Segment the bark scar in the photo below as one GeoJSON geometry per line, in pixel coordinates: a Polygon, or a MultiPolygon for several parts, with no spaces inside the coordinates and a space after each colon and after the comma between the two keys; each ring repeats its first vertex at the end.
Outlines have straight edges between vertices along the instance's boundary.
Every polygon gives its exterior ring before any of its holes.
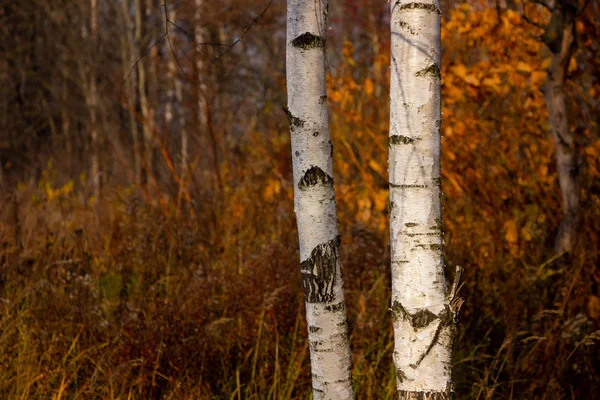
{"type": "MultiPolygon", "coordinates": [[[[338,234],[333,240],[318,245],[313,249],[309,258],[301,263],[301,268],[303,287],[306,303],[329,303],[335,300],[335,294],[334,289],[336,281],[337,262],[339,258],[339,254],[338,250],[341,238],[338,234]]],[[[330,311],[334,312],[343,308],[333,304],[330,311]]]]}
{"type": "Polygon", "coordinates": [[[317,166],[313,166],[308,169],[300,180],[297,187],[301,190],[305,190],[309,188],[320,184],[333,187],[333,178],[327,174],[320,168],[317,166]]]}
{"type": "Polygon", "coordinates": [[[457,265],[456,270],[455,278],[447,297],[447,302],[441,312],[437,315],[426,309],[422,309],[412,314],[408,313],[401,303],[396,300],[393,304],[392,309],[394,319],[401,318],[409,320],[416,332],[418,328],[422,329],[428,326],[434,319],[439,319],[438,325],[431,341],[427,348],[419,357],[416,363],[410,365],[414,370],[418,367],[426,356],[430,353],[434,346],[438,343],[441,332],[443,328],[456,326],[458,322],[458,315],[461,307],[465,300],[456,296],[458,291],[463,269],[457,265]]]}
{"type": "Polygon", "coordinates": [[[325,46],[325,38],[313,34],[309,32],[305,32],[292,40],[292,46],[306,50],[316,48],[321,48],[325,46]]]}

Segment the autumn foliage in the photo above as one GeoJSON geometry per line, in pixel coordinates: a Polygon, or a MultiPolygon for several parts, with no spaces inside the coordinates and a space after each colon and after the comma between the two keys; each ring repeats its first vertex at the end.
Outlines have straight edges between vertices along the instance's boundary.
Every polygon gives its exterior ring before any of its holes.
{"type": "MultiPolygon", "coordinates": [[[[222,188],[189,180],[186,197],[132,185],[106,186],[102,200],[94,197],[85,173],[75,177],[61,175],[50,161],[37,185],[21,184],[1,199],[0,217],[0,399],[114,399],[307,398],[310,392],[310,375],[293,208],[290,145],[284,113],[266,104],[263,117],[281,119],[282,125],[250,126],[236,143],[224,142],[228,155],[218,159],[222,188]]],[[[580,48],[572,63],[568,89],[572,119],[582,150],[584,217],[576,253],[569,259],[551,250],[562,211],[542,86],[550,57],[540,39],[541,31],[515,11],[461,5],[451,11],[442,24],[443,63],[442,183],[446,262],[450,276],[457,264],[465,268],[460,330],[455,345],[455,382],[458,398],[586,399],[600,392],[600,291],[600,141],[598,124],[600,87],[600,26],[591,13],[578,24],[580,48]]],[[[366,56],[349,40],[333,51],[339,56],[328,77],[336,190],[342,237],[342,255],[357,398],[395,398],[390,315],[387,160],[389,43],[382,39],[377,53],[366,56]]],[[[528,7],[528,18],[542,23],[548,16],[544,8],[528,7]]]]}

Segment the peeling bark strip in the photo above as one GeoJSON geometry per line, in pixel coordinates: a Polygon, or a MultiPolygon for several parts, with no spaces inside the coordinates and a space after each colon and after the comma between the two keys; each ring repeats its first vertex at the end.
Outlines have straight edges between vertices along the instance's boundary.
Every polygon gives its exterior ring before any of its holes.
{"type": "Polygon", "coordinates": [[[391,5],[391,50],[390,95],[389,165],[390,199],[390,233],[392,288],[392,311],[394,334],[394,361],[396,373],[396,384],[400,399],[448,399],[452,397],[451,356],[454,321],[453,295],[446,296],[443,257],[443,242],[441,226],[440,133],[441,106],[440,73],[441,52],[440,39],[440,13],[439,0],[425,0],[421,2],[398,0],[391,5]],[[406,40],[406,30],[410,28],[410,40],[406,40]],[[416,84],[426,79],[428,84],[416,84]],[[405,22],[410,20],[410,27],[405,22]]]}
{"type": "Polygon", "coordinates": [[[286,69],[288,104],[284,110],[290,123],[292,155],[294,187],[294,207],[298,228],[302,282],[305,299],[313,394],[313,400],[350,400],[354,398],[352,385],[350,356],[343,288],[343,280],[338,248],[340,244],[333,181],[332,147],[330,137],[325,72],[326,40],[323,33],[327,31],[327,0],[287,0],[286,69]]]}
{"type": "Polygon", "coordinates": [[[292,42],[292,46],[303,49],[303,50],[307,50],[315,48],[323,48],[325,45],[325,38],[313,34],[309,32],[307,32],[295,38],[292,42]]]}
{"type": "Polygon", "coordinates": [[[316,166],[312,166],[311,168],[306,171],[306,172],[300,180],[298,184],[298,188],[302,190],[306,190],[309,188],[320,184],[333,187],[333,178],[325,173],[322,169],[316,166]]]}
{"type": "MultiPolygon", "coordinates": [[[[306,302],[311,303],[328,303],[335,300],[335,295],[334,291],[336,266],[339,258],[338,248],[340,243],[340,236],[338,235],[335,239],[319,245],[312,250],[310,258],[301,263],[301,269],[304,293],[306,302]]],[[[337,304],[329,306],[329,311],[334,312],[340,310],[344,307],[344,303],[342,302],[337,304]]]]}

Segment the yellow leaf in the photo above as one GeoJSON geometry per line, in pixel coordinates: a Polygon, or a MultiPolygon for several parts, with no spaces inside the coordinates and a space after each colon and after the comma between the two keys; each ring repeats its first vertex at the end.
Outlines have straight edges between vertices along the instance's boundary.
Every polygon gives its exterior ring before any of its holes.
{"type": "Polygon", "coordinates": [[[451,72],[457,76],[464,79],[467,74],[467,69],[464,64],[459,64],[451,68],[451,72]]]}
{"type": "Polygon", "coordinates": [[[373,93],[374,89],[374,85],[372,80],[368,78],[366,78],[364,84],[364,90],[367,95],[371,95],[373,93]]]}
{"type": "Polygon", "coordinates": [[[551,63],[551,59],[549,56],[542,61],[542,65],[541,65],[543,69],[546,69],[550,67],[551,63]]]}
{"type": "Polygon", "coordinates": [[[538,88],[542,86],[546,80],[547,72],[543,71],[533,71],[531,74],[531,86],[535,88],[538,88]]]}
{"type": "Polygon", "coordinates": [[[465,82],[474,86],[477,87],[480,85],[480,81],[473,75],[468,75],[463,78],[463,79],[465,82]]]}
{"type": "Polygon", "coordinates": [[[482,85],[490,87],[494,89],[499,92],[502,91],[501,83],[502,83],[498,76],[494,74],[494,76],[490,78],[486,78],[482,81],[482,85]]]}
{"type": "Polygon", "coordinates": [[[387,190],[381,190],[383,191],[378,191],[373,197],[373,202],[376,210],[379,211],[383,211],[386,209],[388,202],[388,195],[387,190]]]}
{"type": "Polygon", "coordinates": [[[523,227],[520,232],[523,239],[523,240],[527,241],[531,241],[533,237],[530,231],[527,227],[523,227]]]}
{"type": "Polygon", "coordinates": [[[279,194],[281,190],[281,185],[279,181],[280,180],[269,180],[266,187],[265,187],[263,195],[264,195],[265,200],[270,201],[274,199],[275,195],[279,194]]]}
{"type": "Polygon", "coordinates": [[[383,169],[374,159],[370,159],[368,163],[369,166],[375,171],[381,175],[382,173],[383,175],[383,169]]]}
{"type": "Polygon", "coordinates": [[[518,62],[516,66],[516,70],[520,72],[526,72],[528,73],[532,71],[532,67],[529,65],[525,63],[520,61],[521,62],[518,62]]]}

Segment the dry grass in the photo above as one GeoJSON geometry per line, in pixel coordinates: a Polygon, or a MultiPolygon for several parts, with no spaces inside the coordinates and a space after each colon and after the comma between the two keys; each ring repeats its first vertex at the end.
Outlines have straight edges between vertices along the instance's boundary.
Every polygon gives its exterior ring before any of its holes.
{"type": "MultiPolygon", "coordinates": [[[[190,399],[229,398],[233,399],[306,398],[310,392],[310,370],[298,269],[297,241],[289,186],[264,195],[265,175],[243,177],[212,203],[206,192],[193,195],[204,202],[179,208],[165,200],[160,207],[142,203],[133,188],[112,189],[100,203],[86,197],[85,188],[55,188],[53,182],[44,182],[37,188],[22,188],[3,200],[1,234],[0,398],[13,399],[190,399]]],[[[447,262],[467,266],[466,283],[461,292],[466,299],[456,350],[455,383],[460,398],[538,398],[542,399],[589,398],[599,389],[597,336],[598,310],[592,294],[597,253],[597,227],[586,222],[581,250],[570,263],[554,261],[529,265],[501,250],[484,269],[472,263],[461,242],[470,228],[466,221],[459,232],[447,231],[447,262]]],[[[355,387],[359,398],[393,398],[392,333],[389,318],[389,286],[387,232],[342,219],[343,259],[352,343],[355,387]]],[[[598,220],[598,208],[590,208],[585,221],[598,220]]],[[[540,259],[552,253],[547,247],[534,250],[540,259]]],[[[475,218],[465,203],[462,218],[475,218]]],[[[341,215],[346,215],[346,199],[340,200],[341,215]]],[[[456,221],[455,215],[448,213],[447,220],[456,221]]]]}

